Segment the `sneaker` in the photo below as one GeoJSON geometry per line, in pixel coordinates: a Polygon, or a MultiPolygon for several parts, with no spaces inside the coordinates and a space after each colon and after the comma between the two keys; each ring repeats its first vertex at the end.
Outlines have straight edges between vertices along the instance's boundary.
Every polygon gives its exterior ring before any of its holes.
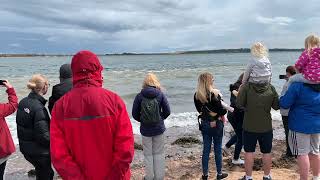
{"type": "Polygon", "coordinates": [[[202,175],[202,180],[208,180],[208,175],[202,175]]]}
{"type": "MultiPolygon", "coordinates": [[[[238,180],[247,180],[245,175],[244,177],[243,175],[243,177],[238,180]]],[[[252,180],[254,179],[250,179],[248,180],[252,180]]]]}
{"type": "Polygon", "coordinates": [[[271,176],[267,177],[263,177],[263,180],[272,180],[271,176]]]}
{"type": "Polygon", "coordinates": [[[225,178],[229,176],[228,175],[227,173],[220,173],[222,174],[217,174],[217,180],[220,180],[225,178]]]}
{"type": "Polygon", "coordinates": [[[240,158],[236,160],[233,159],[232,162],[232,164],[237,165],[241,165],[245,163],[244,160],[243,160],[240,158]]]}

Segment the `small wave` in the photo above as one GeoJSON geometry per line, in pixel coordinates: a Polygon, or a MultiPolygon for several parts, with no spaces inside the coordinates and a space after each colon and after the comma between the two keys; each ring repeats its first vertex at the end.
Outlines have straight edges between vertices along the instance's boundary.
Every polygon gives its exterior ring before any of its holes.
{"type": "MultiPolygon", "coordinates": [[[[197,117],[198,113],[196,112],[185,112],[181,113],[174,113],[169,116],[165,121],[166,128],[175,127],[198,126],[197,125],[197,117]]],[[[8,125],[10,130],[15,144],[18,144],[17,133],[16,126],[15,115],[12,115],[5,118],[8,123],[8,125]]],[[[131,121],[133,129],[133,133],[136,134],[140,134],[140,123],[135,120],[131,117],[131,121]]],[[[279,112],[280,111],[273,111],[271,112],[272,116],[273,121],[281,121],[281,116],[279,112]]]]}

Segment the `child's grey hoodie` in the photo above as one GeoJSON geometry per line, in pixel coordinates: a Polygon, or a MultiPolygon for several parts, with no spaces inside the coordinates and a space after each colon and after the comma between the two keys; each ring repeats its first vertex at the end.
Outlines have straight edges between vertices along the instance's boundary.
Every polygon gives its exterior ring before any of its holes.
{"type": "Polygon", "coordinates": [[[266,57],[262,57],[264,58],[252,58],[249,62],[247,66],[246,70],[243,77],[242,83],[244,84],[248,82],[259,84],[268,83],[271,81],[272,71],[271,64],[268,58],[266,57]]]}

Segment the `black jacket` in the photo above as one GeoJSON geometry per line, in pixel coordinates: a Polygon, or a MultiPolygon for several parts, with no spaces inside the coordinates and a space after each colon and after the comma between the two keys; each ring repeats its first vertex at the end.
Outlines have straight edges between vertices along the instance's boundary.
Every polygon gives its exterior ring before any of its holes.
{"type": "Polygon", "coordinates": [[[230,103],[232,108],[233,106],[234,110],[231,114],[231,112],[228,112],[228,119],[230,123],[234,129],[235,130],[242,130],[244,115],[244,110],[237,107],[236,105],[236,101],[237,97],[231,92],[234,90],[239,91],[239,88],[241,84],[236,82],[235,84],[231,84],[230,87],[230,103]]]}
{"type": "Polygon", "coordinates": [[[16,119],[18,136],[19,142],[20,150],[24,155],[33,156],[40,156],[49,155],[50,149],[49,128],[50,130],[50,118],[47,109],[45,108],[46,100],[41,96],[35,92],[31,92],[28,96],[20,101],[17,112],[16,119]]]}
{"type": "Polygon", "coordinates": [[[72,89],[73,84],[72,83],[72,78],[68,78],[70,79],[66,79],[59,84],[53,86],[52,91],[52,95],[49,99],[49,103],[48,108],[50,112],[51,113],[55,103],[65,94],[72,89]]]}
{"type": "Polygon", "coordinates": [[[219,94],[216,98],[213,92],[211,95],[211,101],[207,102],[209,103],[202,104],[200,100],[196,99],[196,94],[194,94],[194,103],[196,108],[198,112],[205,116],[208,115],[209,111],[216,113],[218,113],[217,114],[214,119],[216,120],[221,116],[225,115],[228,112],[222,107],[221,102],[221,98],[219,94]]]}

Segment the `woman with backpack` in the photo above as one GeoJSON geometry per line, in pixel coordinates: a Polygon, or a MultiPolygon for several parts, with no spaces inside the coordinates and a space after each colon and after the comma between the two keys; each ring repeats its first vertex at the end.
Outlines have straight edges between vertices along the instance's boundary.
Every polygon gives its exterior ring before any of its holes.
{"type": "Polygon", "coordinates": [[[163,134],[166,129],[164,124],[164,120],[170,115],[170,107],[166,97],[162,91],[160,83],[156,75],[152,73],[148,73],[144,79],[141,92],[136,96],[133,104],[132,115],[134,119],[141,123],[140,128],[140,132],[142,136],[142,140],[143,150],[145,165],[145,180],[163,180],[165,175],[165,167],[164,144],[164,136],[163,134]]]}
{"type": "Polygon", "coordinates": [[[202,133],[203,139],[202,169],[203,171],[202,179],[207,180],[209,171],[208,166],[210,152],[212,143],[214,144],[214,151],[215,159],[217,174],[217,180],[224,179],[229,175],[226,173],[222,172],[222,141],[224,124],[218,117],[225,115],[227,112],[223,107],[221,103],[221,97],[219,94],[217,89],[214,89],[214,79],[212,74],[207,72],[199,75],[198,81],[198,85],[197,90],[194,96],[194,103],[198,112],[201,114],[201,121],[200,128],[202,133]]]}

